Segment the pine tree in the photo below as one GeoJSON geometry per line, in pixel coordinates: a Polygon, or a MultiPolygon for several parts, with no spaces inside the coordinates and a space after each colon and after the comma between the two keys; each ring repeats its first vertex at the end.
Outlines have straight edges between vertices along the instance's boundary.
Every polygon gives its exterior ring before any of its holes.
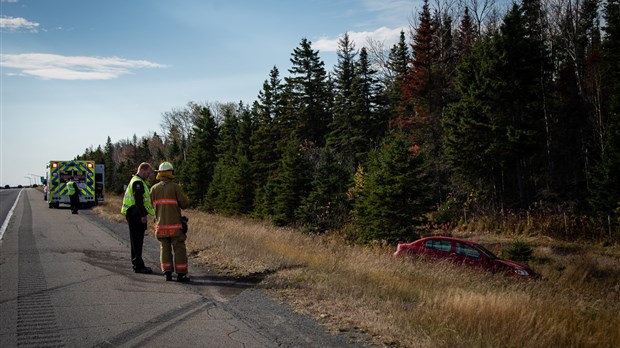
{"type": "Polygon", "coordinates": [[[355,116],[353,83],[356,76],[355,65],[355,59],[357,54],[354,43],[350,40],[347,32],[338,41],[339,46],[337,52],[338,59],[334,71],[335,98],[333,119],[329,125],[329,133],[326,145],[341,155],[347,165],[353,165],[355,154],[355,150],[350,144],[354,130],[353,120],[355,116]]]}
{"type": "Polygon", "coordinates": [[[356,74],[352,84],[352,98],[353,102],[352,107],[353,110],[352,137],[349,142],[354,154],[354,166],[367,162],[367,154],[375,147],[379,145],[387,130],[388,120],[389,114],[385,112],[386,102],[380,97],[384,92],[376,76],[377,71],[373,69],[366,48],[362,48],[359,54],[359,58],[356,65],[356,74]]]}
{"type": "Polygon", "coordinates": [[[120,193],[122,189],[118,175],[115,161],[114,160],[114,145],[113,145],[110,137],[108,135],[104,149],[104,156],[103,163],[105,167],[105,178],[104,178],[106,189],[111,192],[120,193]]]}
{"type": "Polygon", "coordinates": [[[263,88],[258,95],[258,99],[255,103],[252,111],[254,124],[256,129],[252,132],[250,153],[252,154],[251,164],[254,172],[254,178],[258,191],[262,190],[272,172],[277,168],[278,162],[281,156],[274,145],[280,142],[282,135],[278,130],[277,125],[280,121],[284,112],[283,93],[283,87],[279,76],[279,72],[277,68],[273,67],[269,75],[269,79],[263,83],[263,88]]]}
{"type": "Polygon", "coordinates": [[[318,53],[311,48],[311,42],[303,37],[299,47],[295,48],[292,54],[291,62],[293,65],[289,72],[291,76],[285,78],[289,93],[288,98],[289,103],[286,116],[292,124],[296,138],[301,142],[309,141],[320,147],[325,143],[325,135],[330,118],[329,101],[331,97],[327,82],[327,74],[324,68],[324,62],[319,58],[318,53]]]}
{"type": "Polygon", "coordinates": [[[607,128],[601,161],[596,167],[592,175],[592,184],[590,203],[597,216],[614,216],[614,222],[618,220],[620,200],[620,156],[620,63],[618,58],[620,54],[620,0],[608,0],[604,10],[604,17],[606,21],[605,34],[603,41],[603,54],[605,65],[605,82],[609,89],[609,95],[607,128]]]}
{"type": "Polygon", "coordinates": [[[224,121],[220,129],[219,136],[216,143],[217,155],[218,160],[215,166],[213,178],[208,189],[204,207],[208,210],[228,215],[248,213],[252,207],[253,185],[251,168],[247,157],[249,152],[249,140],[251,129],[248,113],[242,103],[235,111],[234,106],[230,104],[224,107],[224,121]]]}
{"type": "Polygon", "coordinates": [[[355,215],[362,231],[358,237],[359,241],[368,242],[375,240],[395,242],[412,236],[416,228],[425,222],[425,216],[431,209],[428,180],[425,175],[426,170],[424,156],[419,147],[415,146],[402,135],[396,135],[379,149],[371,155],[368,171],[354,208],[355,215]]]}
{"type": "Polygon", "coordinates": [[[458,56],[457,60],[457,64],[461,61],[463,57],[469,55],[475,42],[477,38],[475,25],[470,13],[469,7],[465,7],[462,19],[456,33],[455,42],[455,52],[458,56]]]}
{"type": "Polygon", "coordinates": [[[275,224],[280,225],[292,224],[295,220],[295,212],[304,198],[309,194],[312,175],[311,165],[303,153],[302,145],[296,139],[292,139],[287,145],[279,167],[271,179],[273,187],[272,198],[268,197],[267,199],[273,202],[273,207],[268,210],[272,211],[272,219],[275,224]]]}
{"type": "Polygon", "coordinates": [[[229,205],[228,198],[229,192],[235,189],[230,186],[238,180],[235,176],[235,163],[239,140],[239,125],[238,118],[231,105],[228,105],[223,108],[223,122],[219,130],[218,137],[215,143],[215,147],[217,159],[214,170],[213,178],[210,183],[208,188],[204,206],[209,211],[215,211],[227,214],[231,214],[236,213],[235,208],[229,205]]]}
{"type": "Polygon", "coordinates": [[[348,170],[345,170],[345,166],[337,160],[338,155],[328,149],[323,149],[318,167],[314,174],[311,191],[307,198],[303,199],[299,208],[296,212],[297,219],[303,224],[305,229],[310,232],[321,233],[341,227],[348,220],[351,207],[346,194],[351,183],[351,176],[348,170]]]}
{"type": "MultiPolygon", "coordinates": [[[[398,43],[392,46],[388,56],[387,67],[387,73],[381,82],[384,86],[383,92],[380,98],[382,106],[378,112],[383,115],[383,119],[387,119],[387,123],[384,128],[380,128],[380,139],[391,128],[400,128],[401,116],[407,112],[408,105],[403,92],[410,76],[412,56],[405,38],[405,33],[401,30],[398,43]]],[[[374,145],[378,146],[379,142],[374,145]]]]}
{"type": "Polygon", "coordinates": [[[458,85],[460,101],[452,106],[445,122],[447,136],[446,155],[458,175],[488,198],[494,198],[495,202],[512,207],[527,207],[542,188],[536,186],[536,180],[544,176],[544,123],[545,105],[543,97],[547,83],[546,70],[540,68],[546,65],[546,57],[539,38],[533,37],[521,8],[516,4],[506,16],[500,34],[475,47],[473,53],[461,64],[458,85]]]}
{"type": "Polygon", "coordinates": [[[219,129],[211,112],[208,107],[202,107],[196,120],[193,129],[193,135],[189,147],[189,155],[181,173],[180,181],[186,185],[186,192],[190,201],[193,206],[201,206],[209,186],[213,177],[214,168],[217,161],[215,145],[218,137],[218,133],[219,129]]]}
{"type": "Polygon", "coordinates": [[[388,57],[387,68],[389,73],[387,79],[384,83],[386,85],[387,99],[394,109],[394,113],[401,112],[397,107],[401,104],[403,85],[410,72],[411,66],[411,54],[406,43],[404,31],[400,31],[399,42],[392,47],[388,57]]]}

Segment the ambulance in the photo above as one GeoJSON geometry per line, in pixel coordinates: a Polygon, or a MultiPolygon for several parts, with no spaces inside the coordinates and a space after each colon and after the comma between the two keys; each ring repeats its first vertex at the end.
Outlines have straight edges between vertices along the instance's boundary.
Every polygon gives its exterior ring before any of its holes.
{"type": "Polygon", "coordinates": [[[59,160],[49,162],[46,174],[46,191],[45,195],[48,203],[49,208],[57,208],[62,204],[70,205],[70,200],[66,183],[71,179],[76,182],[80,191],[80,205],[92,206],[97,203],[96,195],[95,168],[95,162],[86,160],[59,160]]]}

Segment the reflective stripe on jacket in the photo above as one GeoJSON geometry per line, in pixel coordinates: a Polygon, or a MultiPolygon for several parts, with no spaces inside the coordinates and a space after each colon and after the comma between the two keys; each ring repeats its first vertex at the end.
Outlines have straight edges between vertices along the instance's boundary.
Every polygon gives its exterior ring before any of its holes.
{"type": "Polygon", "coordinates": [[[121,212],[124,216],[127,212],[127,211],[131,206],[135,205],[135,196],[133,190],[133,186],[136,181],[141,181],[143,185],[144,189],[143,198],[143,203],[144,207],[149,215],[155,215],[155,210],[151,203],[149,188],[145,181],[138,175],[134,175],[129,183],[124,196],[123,200],[123,204],[121,212]]]}
{"type": "Polygon", "coordinates": [[[189,200],[177,184],[170,180],[165,179],[151,187],[151,196],[155,210],[155,221],[154,225],[158,237],[167,237],[181,234],[182,225],[181,220],[181,209],[185,209],[189,207],[189,200]]]}

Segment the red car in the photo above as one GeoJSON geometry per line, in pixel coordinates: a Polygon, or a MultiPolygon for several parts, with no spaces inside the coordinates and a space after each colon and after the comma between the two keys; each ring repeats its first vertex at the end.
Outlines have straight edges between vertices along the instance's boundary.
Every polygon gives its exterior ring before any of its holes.
{"type": "Polygon", "coordinates": [[[470,241],[456,238],[436,236],[423,238],[410,243],[399,243],[394,256],[410,254],[420,254],[435,258],[454,260],[454,262],[478,267],[491,272],[505,272],[511,275],[515,275],[525,277],[534,277],[535,273],[526,265],[513,261],[498,258],[498,257],[481,245],[470,241]]]}

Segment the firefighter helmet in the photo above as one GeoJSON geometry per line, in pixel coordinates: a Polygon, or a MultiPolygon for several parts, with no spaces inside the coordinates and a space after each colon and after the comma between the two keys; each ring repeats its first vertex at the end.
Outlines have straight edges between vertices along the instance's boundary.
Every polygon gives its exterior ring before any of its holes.
{"type": "Polygon", "coordinates": [[[162,162],[160,165],[158,170],[155,170],[155,172],[170,171],[174,170],[173,166],[172,165],[170,162],[162,162]]]}

